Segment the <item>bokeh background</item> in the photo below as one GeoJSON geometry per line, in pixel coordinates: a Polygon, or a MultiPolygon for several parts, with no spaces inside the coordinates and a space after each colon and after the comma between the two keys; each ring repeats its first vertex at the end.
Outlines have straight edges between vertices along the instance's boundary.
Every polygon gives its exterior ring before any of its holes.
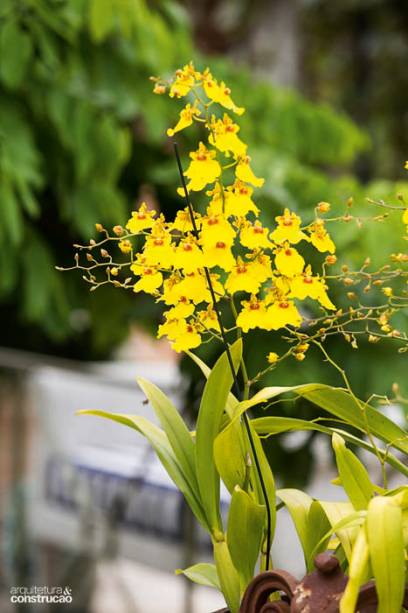
{"type": "MultiPolygon", "coordinates": [[[[0,609],[8,612],[10,585],[71,585],[76,596],[69,610],[98,613],[143,611],[210,612],[220,602],[204,589],[192,591],[169,571],[210,555],[207,545],[146,447],[133,434],[74,415],[75,409],[88,407],[150,414],[134,384],[135,373],[147,374],[172,394],[183,412],[193,417],[202,383],[199,373],[186,361],[176,359],[165,344],[152,338],[161,313],[149,298],[104,287],[91,293],[79,274],[58,272],[54,267],[73,265],[73,243],[90,240],[96,221],[108,227],[125,222],[133,208],[144,200],[172,216],[181,204],[175,192],[177,172],[166,130],[181,109],[177,102],[152,94],[151,75],[166,76],[191,59],[201,68],[210,65],[214,74],[228,83],[238,104],[247,107],[241,127],[258,175],[267,179],[258,197],[267,224],[286,206],[307,217],[319,200],[329,201],[340,212],[351,195],[359,212],[366,208],[366,196],[395,202],[397,192],[407,192],[405,164],[408,148],[408,5],[400,0],[182,0],[2,0],[0,7],[0,551],[0,609]]],[[[357,352],[341,337],[330,342],[330,351],[344,366],[358,395],[388,394],[394,381],[408,394],[405,359],[391,346],[361,344],[357,352]]],[[[326,442],[310,435],[278,438],[267,450],[282,485],[319,487],[332,462],[326,442]]],[[[398,227],[371,224],[362,231],[345,223],[336,239],[344,262],[357,266],[370,254],[379,262],[395,249],[398,227]]],[[[265,383],[283,385],[315,380],[339,384],[338,374],[311,351],[305,362],[282,364],[265,383]]],[[[248,362],[254,373],[263,365],[268,351],[279,351],[279,340],[255,334],[248,338],[248,362]]],[[[299,403],[275,409],[315,417],[312,407],[299,403]]],[[[194,133],[179,136],[180,149],[186,154],[194,141],[194,133]]],[[[201,354],[211,364],[217,353],[206,345],[201,354]]]]}

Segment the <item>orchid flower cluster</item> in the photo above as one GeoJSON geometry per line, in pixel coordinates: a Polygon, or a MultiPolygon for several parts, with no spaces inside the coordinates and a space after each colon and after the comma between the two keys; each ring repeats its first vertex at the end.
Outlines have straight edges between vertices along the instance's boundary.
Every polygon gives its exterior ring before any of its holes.
{"type": "MultiPolygon", "coordinates": [[[[95,225],[104,238],[76,247],[86,251],[87,262],[84,266],[76,253],[76,267],[84,270],[84,277],[94,289],[106,283],[150,295],[165,307],[163,321],[158,328],[158,337],[166,337],[177,352],[193,349],[208,339],[221,337],[216,308],[224,303],[231,308],[235,323],[233,329],[245,333],[256,328],[268,331],[280,331],[289,342],[289,351],[280,356],[272,350],[266,358],[266,371],[289,354],[302,362],[311,342],[320,342],[330,335],[339,333],[355,347],[359,334],[365,334],[372,343],[390,335],[401,342],[401,351],[408,348],[407,336],[394,329],[390,321],[393,313],[408,304],[407,291],[397,296],[390,285],[397,278],[407,278],[402,265],[408,261],[408,254],[393,254],[391,263],[371,272],[368,257],[359,270],[353,271],[337,263],[336,246],[328,230],[329,222],[362,222],[351,215],[352,200],[347,201],[342,216],[329,218],[330,203],[320,201],[314,209],[312,219],[305,224],[296,212],[286,208],[275,218],[276,224],[270,228],[263,223],[254,190],[263,186],[264,179],[257,177],[252,167],[247,144],[240,138],[240,127],[236,120],[245,110],[235,104],[225,83],[217,81],[208,68],[201,73],[190,63],[177,71],[170,81],[154,77],[154,92],[185,102],[175,126],[167,131],[170,137],[194,125],[201,126],[202,136],[196,150],[189,153],[190,161],[184,173],[191,200],[198,194],[206,200],[206,208],[200,213],[196,211],[193,225],[189,208],[180,208],[174,220],[166,220],[162,212],[151,210],[144,201],[132,214],[125,227],[115,225],[112,234],[100,224],[95,225]],[[333,282],[343,286],[347,305],[340,308],[332,302],[329,287],[333,282]],[[320,260],[319,270],[314,269],[305,256],[313,249],[320,260]],[[211,280],[217,303],[209,290],[205,267],[211,280]],[[114,243],[118,252],[111,254],[106,248],[114,243]],[[94,253],[100,248],[100,260],[94,253]],[[97,278],[102,268],[104,277],[97,278]],[[367,293],[371,298],[364,304],[367,293]]],[[[403,221],[408,224],[408,211],[402,203],[403,221]]],[[[374,218],[380,222],[388,215],[388,211],[374,218]]]]}

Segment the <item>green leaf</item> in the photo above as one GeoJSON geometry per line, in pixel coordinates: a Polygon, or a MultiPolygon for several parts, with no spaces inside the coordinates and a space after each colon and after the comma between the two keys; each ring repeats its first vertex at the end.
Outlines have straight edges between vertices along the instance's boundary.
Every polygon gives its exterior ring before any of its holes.
{"type": "Polygon", "coordinates": [[[212,587],[220,591],[221,591],[221,588],[216,568],[214,564],[206,563],[198,563],[183,570],[181,569],[176,570],[176,574],[178,575],[182,574],[195,583],[205,586],[212,587]]]}
{"type": "Polygon", "coordinates": [[[352,504],[348,502],[328,502],[319,500],[319,503],[323,509],[329,521],[333,532],[335,531],[340,541],[346,556],[349,561],[351,559],[352,547],[358,533],[358,529],[354,526],[346,526],[350,517],[358,517],[354,512],[354,508],[352,504]]]}
{"type": "MultiPolygon", "coordinates": [[[[276,490],[274,477],[269,463],[266,456],[260,439],[252,426],[252,422],[250,420],[249,424],[255,449],[266,490],[271,515],[270,519],[271,537],[272,539],[274,534],[276,525],[276,490]]],[[[260,480],[255,461],[254,455],[248,441],[248,447],[250,450],[252,462],[252,469],[251,476],[255,486],[254,490],[259,504],[265,504],[264,496],[262,489],[260,480]]]]}
{"type": "Polygon", "coordinates": [[[366,533],[365,523],[360,529],[353,548],[349,565],[348,574],[349,579],[345,590],[340,602],[340,613],[354,613],[359,593],[359,589],[368,578],[369,558],[369,550],[366,533]]]}
{"type": "Polygon", "coordinates": [[[200,500],[198,500],[195,493],[191,488],[169,442],[167,435],[157,426],[143,417],[114,413],[98,410],[82,410],[77,413],[81,415],[93,415],[102,417],[116,422],[134,429],[143,435],[153,447],[166,471],[177,487],[181,491],[195,516],[206,530],[208,527],[201,504],[200,500]]]}
{"type": "Polygon", "coordinates": [[[296,418],[281,417],[275,416],[269,416],[260,418],[252,419],[251,423],[257,433],[262,437],[265,435],[274,435],[289,431],[304,430],[314,430],[332,436],[334,432],[340,434],[345,440],[362,448],[368,451],[374,455],[378,453],[394,468],[408,477],[408,467],[392,454],[388,450],[386,451],[377,447],[377,451],[372,445],[363,439],[351,434],[348,432],[339,428],[327,427],[316,421],[309,421],[296,418]]]}
{"type": "Polygon", "coordinates": [[[7,176],[2,176],[0,183],[0,209],[4,230],[7,234],[11,243],[17,244],[21,241],[23,233],[23,219],[21,213],[19,204],[10,181],[7,176]]]}
{"type": "Polygon", "coordinates": [[[368,507],[367,520],[367,536],[370,552],[370,559],[376,583],[376,589],[379,601],[378,613],[400,613],[403,601],[405,581],[405,564],[402,519],[402,511],[392,498],[378,496],[371,500],[368,507]]]}
{"type": "MultiPolygon", "coordinates": [[[[189,356],[196,364],[200,369],[206,378],[207,380],[212,370],[205,364],[206,363],[193,353],[189,351],[185,351],[189,356]]],[[[231,391],[228,395],[228,398],[226,408],[227,414],[231,417],[233,416],[234,410],[239,401],[233,394],[231,391]]]]}
{"type": "Polygon", "coordinates": [[[362,510],[367,508],[369,502],[374,495],[374,489],[367,472],[360,460],[347,448],[342,437],[336,433],[332,436],[332,442],[336,457],[336,461],[342,486],[356,510],[362,510]]]}
{"type": "Polygon", "coordinates": [[[240,585],[239,576],[233,564],[228,546],[225,540],[221,541],[213,541],[214,558],[222,592],[224,596],[231,613],[238,613],[240,604],[240,585]]]}
{"type": "MultiPolygon", "coordinates": [[[[222,416],[225,409],[229,392],[233,381],[233,377],[225,351],[217,361],[209,376],[202,395],[196,429],[196,462],[198,483],[202,501],[208,523],[211,528],[221,530],[222,528],[219,505],[219,477],[215,467],[213,447],[215,439],[219,432],[222,416]]],[[[234,343],[230,349],[235,369],[238,369],[242,353],[242,343],[240,339],[234,343]]]]}
{"type": "Polygon", "coordinates": [[[249,400],[241,402],[235,407],[234,419],[253,406],[267,401],[284,393],[291,392],[301,396],[324,409],[336,417],[341,419],[365,433],[367,432],[366,422],[372,434],[403,452],[408,454],[408,438],[405,431],[379,411],[351,395],[346,389],[333,387],[328,385],[312,383],[290,387],[271,387],[265,388],[249,400]]]}
{"type": "Polygon", "coordinates": [[[237,485],[233,492],[229,512],[227,534],[227,541],[232,561],[240,577],[242,593],[253,577],[255,567],[260,551],[264,522],[265,520],[265,506],[257,504],[250,496],[237,485]]]}
{"type": "Polygon", "coordinates": [[[307,518],[306,548],[307,554],[307,568],[308,572],[314,571],[314,559],[317,554],[327,549],[327,546],[330,540],[330,523],[319,501],[314,500],[310,506],[307,518]]]}
{"type": "Polygon", "coordinates": [[[291,516],[303,550],[306,566],[308,569],[308,558],[310,553],[309,546],[308,521],[309,511],[313,503],[313,499],[305,493],[300,490],[289,488],[276,490],[276,495],[283,501],[291,516]]]}
{"type": "Polygon", "coordinates": [[[231,494],[236,485],[243,487],[246,475],[245,446],[243,439],[242,427],[240,423],[234,422],[230,428],[226,428],[219,433],[214,442],[214,457],[217,470],[222,480],[231,494]]]}
{"type": "Polygon", "coordinates": [[[194,444],[190,433],[185,423],[174,405],[160,389],[152,383],[142,378],[137,378],[137,382],[150,402],[167,436],[174,453],[189,484],[198,499],[200,499],[196,474],[194,444]]]}
{"type": "Polygon", "coordinates": [[[32,43],[29,35],[22,30],[14,19],[8,19],[1,28],[0,33],[0,78],[7,87],[14,89],[20,85],[24,78],[32,52],[32,43]]]}

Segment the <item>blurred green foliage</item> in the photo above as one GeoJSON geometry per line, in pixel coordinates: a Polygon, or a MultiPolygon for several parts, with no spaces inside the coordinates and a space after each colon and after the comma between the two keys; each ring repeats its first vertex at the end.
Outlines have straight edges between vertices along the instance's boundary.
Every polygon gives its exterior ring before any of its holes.
{"type": "MultiPolygon", "coordinates": [[[[129,323],[137,317],[153,328],[160,314],[146,299],[104,288],[91,294],[79,275],[57,273],[53,266],[73,264],[71,244],[91,237],[96,220],[109,227],[124,222],[135,203],[146,196],[156,202],[171,217],[181,203],[175,192],[178,179],[171,146],[165,134],[167,126],[173,125],[183,102],[153,95],[149,75],[165,75],[192,58],[202,68],[208,61],[194,50],[187,16],[176,1],[108,0],[3,0],[0,9],[0,236],[0,312],[3,322],[2,343],[11,345],[84,357],[104,357],[127,335],[129,323]]],[[[231,86],[235,100],[248,108],[241,122],[243,135],[250,146],[257,174],[267,179],[258,200],[269,224],[284,205],[300,212],[308,221],[317,202],[328,199],[339,212],[352,194],[361,207],[366,195],[390,198],[395,192],[395,185],[385,182],[361,186],[349,170],[357,157],[371,146],[368,137],[350,119],[325,105],[312,104],[298,94],[256,80],[249,71],[224,58],[210,58],[212,71],[231,86]]],[[[379,227],[362,232],[352,225],[343,226],[340,244],[350,262],[362,262],[374,245],[383,244],[385,252],[390,246],[379,227]]],[[[309,358],[306,362],[279,369],[279,378],[322,379],[318,359],[309,358]]],[[[271,349],[280,350],[255,334],[250,359],[254,371],[271,349]]],[[[184,154],[197,143],[194,132],[179,137],[184,154]]],[[[333,350],[341,355],[350,348],[337,342],[333,350]]],[[[361,364],[356,370],[356,381],[365,384],[361,364]]],[[[374,364],[371,377],[378,382],[379,368],[374,364]]]]}

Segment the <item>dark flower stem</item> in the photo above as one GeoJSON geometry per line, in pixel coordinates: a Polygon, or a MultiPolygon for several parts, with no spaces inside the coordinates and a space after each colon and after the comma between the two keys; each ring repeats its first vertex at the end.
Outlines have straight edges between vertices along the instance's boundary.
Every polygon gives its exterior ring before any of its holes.
{"type": "MultiPolygon", "coordinates": [[[[267,515],[267,528],[266,551],[265,570],[269,570],[271,543],[271,511],[265,483],[263,477],[261,468],[247,414],[244,412],[242,417],[245,429],[247,434],[259,479],[267,515]]],[[[221,314],[218,307],[218,303],[208,267],[204,267],[204,271],[208,287],[210,292],[214,310],[216,314],[224,347],[233,378],[236,397],[240,400],[241,396],[241,392],[236,372],[234,367],[229,344],[227,340],[224,326],[222,321],[221,314]]],[[[185,199],[190,215],[191,221],[193,228],[193,234],[198,240],[199,234],[193,208],[187,187],[181,162],[177,142],[173,143],[177,163],[185,199]]]]}

